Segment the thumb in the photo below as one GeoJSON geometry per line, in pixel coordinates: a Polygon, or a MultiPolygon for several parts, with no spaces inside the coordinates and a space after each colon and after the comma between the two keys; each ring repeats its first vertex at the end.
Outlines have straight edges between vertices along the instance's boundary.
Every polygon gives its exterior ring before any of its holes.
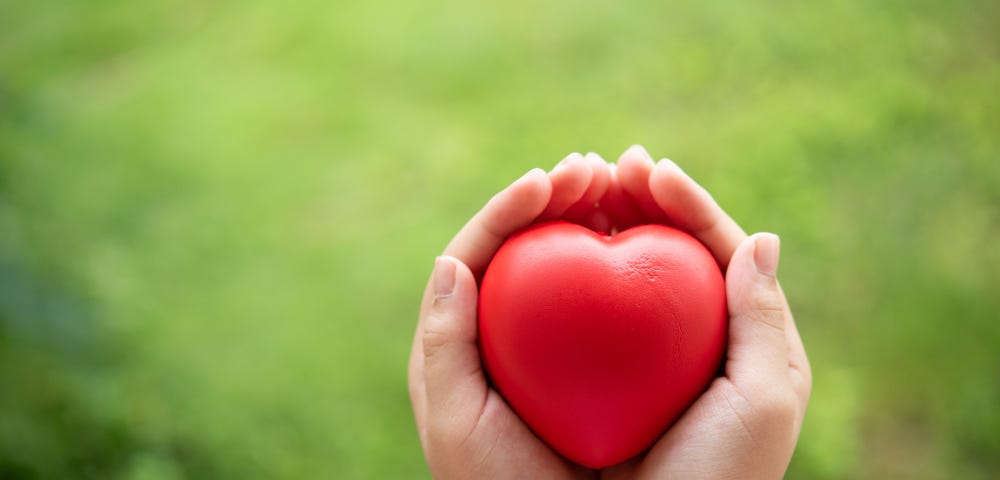
{"type": "Polygon", "coordinates": [[[776,273],[779,261],[780,241],[778,236],[771,233],[757,233],[744,240],[736,249],[729,264],[726,275],[727,298],[730,315],[730,339],[727,357],[727,374],[737,383],[750,379],[752,384],[765,385],[788,379],[789,357],[786,333],[786,323],[790,315],[784,296],[778,284],[776,273]]]}
{"type": "Polygon", "coordinates": [[[487,387],[476,342],[477,334],[476,310],[478,297],[477,288],[473,275],[467,266],[454,257],[442,256],[436,259],[433,275],[434,298],[425,320],[423,333],[424,371],[428,415],[432,422],[459,422],[453,427],[459,428],[473,425],[486,397],[487,387]]]}

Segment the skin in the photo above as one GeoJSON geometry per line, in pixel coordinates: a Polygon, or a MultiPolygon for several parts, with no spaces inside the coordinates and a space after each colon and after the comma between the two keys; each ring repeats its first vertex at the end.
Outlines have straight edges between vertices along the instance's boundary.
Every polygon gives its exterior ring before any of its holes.
{"type": "Polygon", "coordinates": [[[717,204],[709,194],[669,159],[655,163],[642,146],[632,146],[611,166],[595,154],[568,156],[548,174],[536,168],[497,194],[458,233],[435,263],[435,269],[425,291],[409,363],[409,390],[422,446],[433,476],[440,479],[562,478],[569,479],[777,479],[784,476],[798,438],[811,389],[811,372],[805,351],[786,300],[776,278],[779,253],[779,238],[771,233],[746,234],[717,204]],[[668,223],[690,233],[707,246],[725,272],[730,325],[724,375],[714,380],[707,390],[649,450],[627,462],[595,472],[562,458],[534,435],[486,381],[476,343],[477,282],[495,252],[511,233],[538,220],[567,219],[600,231],[615,232],[642,223],[668,223]]]}

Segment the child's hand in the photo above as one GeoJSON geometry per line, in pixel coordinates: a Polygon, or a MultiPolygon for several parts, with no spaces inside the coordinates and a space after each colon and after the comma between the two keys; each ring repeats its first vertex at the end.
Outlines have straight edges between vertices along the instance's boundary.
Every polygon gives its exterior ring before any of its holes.
{"type": "Polygon", "coordinates": [[[576,153],[568,157],[548,175],[540,170],[533,170],[496,195],[460,231],[437,260],[432,278],[425,291],[409,365],[409,389],[422,445],[433,476],[443,479],[517,478],[593,478],[593,473],[562,458],[536,437],[496,392],[487,385],[476,343],[477,278],[482,275],[495,252],[511,233],[537,220],[559,218],[575,203],[592,204],[604,196],[610,175],[607,164],[598,158],[584,158],[576,153]]]}
{"type": "Polygon", "coordinates": [[[724,376],[716,379],[705,392],[645,455],[601,472],[601,478],[729,478],[780,479],[785,472],[797,441],[811,388],[811,372],[802,343],[784,295],[775,277],[779,254],[779,240],[774,234],[760,233],[749,237],[715,202],[709,194],[668,159],[655,164],[642,147],[633,147],[619,158],[616,179],[634,202],[640,221],[663,220],[692,234],[705,244],[725,269],[730,326],[724,376]]]}
{"type": "Polygon", "coordinates": [[[695,235],[711,250],[726,272],[730,327],[725,376],[715,380],[710,387],[646,454],[598,473],[603,478],[780,478],[791,457],[809,396],[811,377],[804,351],[785,299],[774,276],[778,257],[778,238],[767,233],[749,237],[721,210],[708,194],[668,160],[655,165],[642,147],[634,147],[621,156],[617,167],[608,165],[595,155],[571,156],[549,176],[533,170],[492,199],[457,235],[438,260],[426,291],[410,361],[409,385],[421,441],[433,474],[439,478],[593,478],[599,476],[558,456],[534,435],[486,383],[476,345],[476,276],[481,275],[498,247],[510,233],[538,219],[565,218],[605,232],[642,223],[668,222],[695,235]]]}

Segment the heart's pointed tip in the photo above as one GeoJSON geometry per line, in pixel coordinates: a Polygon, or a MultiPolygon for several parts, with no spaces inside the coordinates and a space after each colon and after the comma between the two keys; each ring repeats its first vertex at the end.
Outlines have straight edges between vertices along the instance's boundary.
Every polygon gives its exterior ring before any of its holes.
{"type": "Polygon", "coordinates": [[[634,442],[626,440],[622,442],[609,441],[606,436],[601,440],[593,439],[585,445],[578,445],[571,447],[560,445],[567,448],[556,448],[557,451],[571,461],[589,469],[600,470],[622,464],[639,455],[649,447],[650,441],[634,442]]]}
{"type": "Polygon", "coordinates": [[[628,460],[628,458],[624,459],[613,459],[598,457],[597,458],[569,459],[576,463],[590,469],[596,470],[600,470],[620,464],[628,460]]]}

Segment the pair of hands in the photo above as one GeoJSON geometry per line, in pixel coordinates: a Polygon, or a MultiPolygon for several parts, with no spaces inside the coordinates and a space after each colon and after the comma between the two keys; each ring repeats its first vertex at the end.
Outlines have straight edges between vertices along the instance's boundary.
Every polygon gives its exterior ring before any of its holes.
{"type": "Polygon", "coordinates": [[[409,389],[422,446],[433,476],[443,479],[518,478],[584,479],[651,478],[782,478],[798,438],[811,387],[811,373],[803,345],[776,277],[779,254],[779,237],[763,232],[748,237],[706,192],[669,159],[655,163],[641,146],[633,146],[612,166],[595,154],[568,156],[549,173],[533,169],[491,199],[456,235],[437,261],[424,295],[409,364],[409,389]],[[645,223],[668,223],[695,236],[710,250],[725,272],[730,325],[724,372],[647,452],[626,462],[597,472],[567,461],[534,435],[486,380],[477,346],[477,283],[497,249],[511,233],[534,222],[562,218],[599,231],[612,232],[645,223]]]}

